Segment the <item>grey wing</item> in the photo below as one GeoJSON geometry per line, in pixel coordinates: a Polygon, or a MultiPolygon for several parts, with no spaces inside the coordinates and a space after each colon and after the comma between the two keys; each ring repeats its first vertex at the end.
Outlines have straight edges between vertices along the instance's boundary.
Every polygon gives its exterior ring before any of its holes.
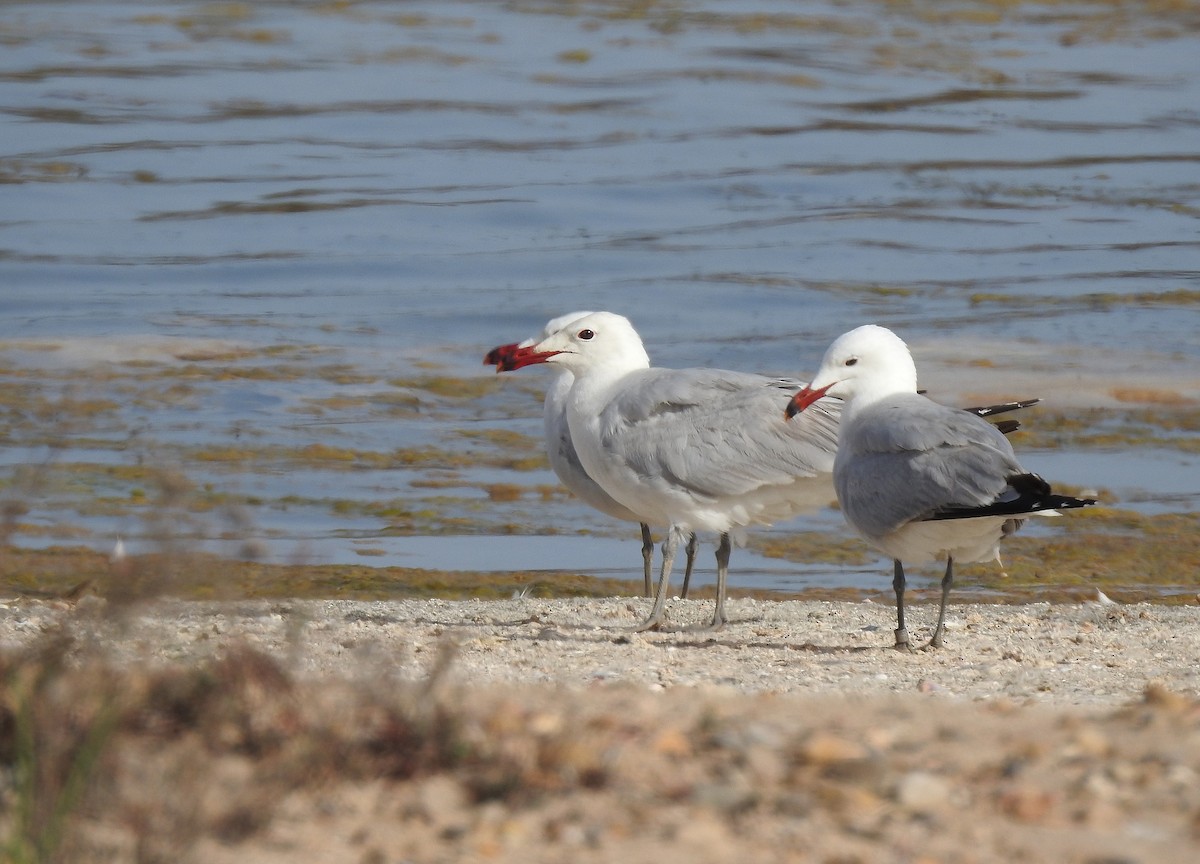
{"type": "Polygon", "coordinates": [[[788,398],[803,386],[803,382],[718,370],[689,370],[648,370],[605,409],[601,416],[603,447],[651,482],[664,482],[686,488],[694,494],[717,497],[744,494],[767,485],[791,483],[795,478],[832,472],[841,402],[829,400],[789,422],[784,415],[788,398]]]}
{"type": "Polygon", "coordinates": [[[1007,489],[1009,477],[1023,472],[1006,437],[987,421],[963,411],[939,405],[914,395],[884,401],[863,411],[847,431],[835,471],[835,486],[847,519],[866,536],[880,537],[911,521],[920,521],[947,507],[978,507],[992,502],[1007,489]]]}

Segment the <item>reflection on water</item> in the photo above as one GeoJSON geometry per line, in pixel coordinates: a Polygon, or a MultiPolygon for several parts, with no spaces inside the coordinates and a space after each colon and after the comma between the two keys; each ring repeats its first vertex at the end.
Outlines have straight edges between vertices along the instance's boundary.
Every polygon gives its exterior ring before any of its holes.
{"type": "MultiPolygon", "coordinates": [[[[812,369],[831,336],[867,319],[891,326],[912,342],[930,388],[948,400],[980,394],[1043,395],[1059,406],[1147,407],[1193,416],[1200,389],[1195,321],[1200,267],[1200,13],[1193,4],[790,2],[746,3],[7,3],[0,31],[0,284],[0,424],[10,525],[30,542],[108,542],[113,531],[137,534],[169,471],[188,481],[187,529],[213,539],[252,522],[279,548],[314,534],[336,544],[344,529],[406,534],[625,531],[565,498],[538,459],[538,373],[472,385],[485,349],[532,333],[553,313],[603,307],[632,316],[657,362],[797,373],[812,369]]],[[[1156,457],[1124,454],[1127,445],[1030,456],[1049,477],[1108,489],[1139,508],[1196,509],[1195,490],[1177,479],[1195,468],[1194,450],[1178,449],[1179,471],[1134,470],[1156,457]]]]}

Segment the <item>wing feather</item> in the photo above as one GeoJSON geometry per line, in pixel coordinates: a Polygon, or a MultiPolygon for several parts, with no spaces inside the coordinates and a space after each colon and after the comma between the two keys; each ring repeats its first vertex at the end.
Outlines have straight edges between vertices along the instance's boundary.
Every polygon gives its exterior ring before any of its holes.
{"type": "Polygon", "coordinates": [[[915,394],[900,394],[870,406],[855,415],[845,432],[835,470],[835,485],[847,519],[867,537],[882,537],[909,522],[934,518],[939,511],[955,508],[973,508],[991,504],[1004,494],[1012,476],[1024,473],[1003,433],[986,421],[970,413],[940,405],[915,394]]]}
{"type": "Polygon", "coordinates": [[[792,483],[796,477],[809,477],[832,471],[841,402],[828,399],[791,421],[786,421],[783,407],[804,382],[720,370],[698,369],[674,370],[652,369],[636,373],[600,414],[600,438],[603,449],[639,474],[648,483],[667,483],[695,495],[717,498],[746,494],[768,485],[792,483]]]}

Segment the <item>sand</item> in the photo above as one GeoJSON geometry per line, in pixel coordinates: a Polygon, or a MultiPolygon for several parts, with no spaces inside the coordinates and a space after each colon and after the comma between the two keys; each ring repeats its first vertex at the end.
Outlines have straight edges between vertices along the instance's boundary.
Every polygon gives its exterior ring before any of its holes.
{"type": "MultiPolygon", "coordinates": [[[[891,649],[894,608],[874,603],[732,600],[729,626],[714,634],[681,629],[707,621],[709,601],[673,601],[667,633],[630,632],[650,606],[643,599],[466,601],[159,603],[133,609],[117,623],[102,601],[88,598],[80,604],[11,602],[0,608],[0,648],[13,651],[67,622],[79,639],[77,651],[131,668],[195,665],[247,647],[276,659],[300,705],[294,727],[309,734],[320,716],[331,742],[349,740],[375,723],[366,707],[380,691],[438,701],[477,755],[401,775],[356,771],[274,788],[268,812],[244,832],[222,831],[232,809],[249,807],[244,752],[210,745],[214,815],[198,817],[178,860],[227,861],[687,861],[952,862],[1149,862],[1200,859],[1200,607],[1113,604],[952,605],[944,648],[907,654],[891,649]]],[[[910,610],[913,640],[927,639],[936,608],[921,603],[910,610]]],[[[97,816],[92,836],[121,836],[115,811],[97,816]]]]}

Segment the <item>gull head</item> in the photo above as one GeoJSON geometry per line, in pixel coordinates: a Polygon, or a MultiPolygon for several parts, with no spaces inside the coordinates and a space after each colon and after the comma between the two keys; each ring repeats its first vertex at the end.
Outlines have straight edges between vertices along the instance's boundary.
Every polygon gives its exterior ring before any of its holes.
{"type": "Polygon", "coordinates": [[[531,347],[518,349],[510,359],[511,369],[539,363],[558,364],[578,374],[597,368],[620,373],[649,367],[649,359],[640,338],[630,322],[622,316],[607,312],[594,312],[570,322],[531,347]]]}
{"type": "Polygon", "coordinates": [[[593,310],[585,310],[567,313],[556,317],[547,322],[540,337],[528,340],[521,344],[531,346],[542,339],[544,339],[563,329],[574,322],[582,318],[595,314],[593,310]]]}
{"type": "Polygon", "coordinates": [[[550,319],[544,327],[540,336],[529,338],[517,343],[510,343],[493,348],[485,355],[484,364],[497,366],[497,372],[514,370],[535,361],[520,362],[531,354],[531,348],[540,341],[562,329],[577,319],[594,313],[585,310],[567,313],[550,319]]]}
{"type": "Polygon", "coordinates": [[[787,416],[791,418],[827,394],[849,401],[866,396],[881,396],[899,392],[916,392],[916,368],[906,344],[892,331],[877,325],[863,325],[840,336],[830,345],[812,381],[792,398],[786,409],[787,416]]]}

